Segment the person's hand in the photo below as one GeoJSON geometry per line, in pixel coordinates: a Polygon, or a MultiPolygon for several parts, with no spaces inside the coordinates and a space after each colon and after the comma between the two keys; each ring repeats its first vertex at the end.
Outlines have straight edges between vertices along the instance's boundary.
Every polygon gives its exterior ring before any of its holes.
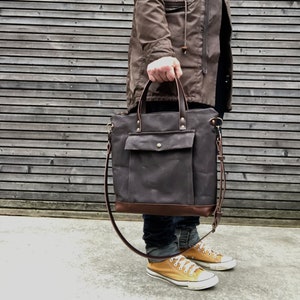
{"type": "Polygon", "coordinates": [[[167,57],[163,57],[154,61],[148,65],[147,70],[148,75],[149,79],[153,82],[160,82],[171,81],[175,80],[175,77],[179,78],[182,74],[182,70],[180,64],[180,62],[174,57],[169,56],[167,57]]]}

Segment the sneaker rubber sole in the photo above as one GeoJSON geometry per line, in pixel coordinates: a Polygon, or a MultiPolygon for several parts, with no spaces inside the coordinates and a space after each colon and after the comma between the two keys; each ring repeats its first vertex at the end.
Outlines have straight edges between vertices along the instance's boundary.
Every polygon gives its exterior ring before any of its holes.
{"type": "Polygon", "coordinates": [[[147,268],[146,270],[148,275],[153,278],[162,280],[182,288],[192,290],[202,290],[210,288],[216,285],[219,281],[218,277],[216,275],[211,273],[212,275],[211,277],[201,281],[180,281],[174,280],[168,277],[166,277],[162,275],[147,268]]]}
{"type": "Polygon", "coordinates": [[[231,260],[226,262],[216,263],[210,263],[202,261],[195,260],[191,259],[193,262],[204,268],[216,271],[224,271],[232,269],[237,265],[236,260],[231,260]]]}

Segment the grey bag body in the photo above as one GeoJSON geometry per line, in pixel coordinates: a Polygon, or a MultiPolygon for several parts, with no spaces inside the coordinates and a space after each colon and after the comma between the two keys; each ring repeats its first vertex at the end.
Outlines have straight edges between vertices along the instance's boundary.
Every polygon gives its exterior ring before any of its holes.
{"type": "Polygon", "coordinates": [[[215,124],[218,119],[218,114],[213,108],[195,109],[188,110],[181,83],[177,81],[179,111],[145,113],[143,107],[151,81],[146,86],[138,107],[138,113],[114,115],[111,119],[110,143],[112,158],[113,183],[115,196],[115,208],[117,212],[124,212],[171,216],[208,216],[214,213],[217,203],[217,140],[218,136],[215,124]]]}

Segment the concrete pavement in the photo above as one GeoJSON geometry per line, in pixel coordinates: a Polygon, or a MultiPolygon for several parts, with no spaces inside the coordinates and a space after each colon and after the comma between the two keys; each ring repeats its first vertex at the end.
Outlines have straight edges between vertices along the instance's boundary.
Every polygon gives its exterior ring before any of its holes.
{"type": "MultiPolygon", "coordinates": [[[[215,288],[202,291],[183,290],[172,285],[148,277],[145,272],[146,260],[130,251],[121,241],[114,231],[109,221],[103,220],[0,216],[0,300],[90,300],[123,299],[152,300],[201,299],[242,300],[250,299],[268,300],[283,299],[292,300],[300,299],[300,249],[300,228],[290,228],[219,225],[216,233],[207,238],[207,242],[216,249],[237,259],[238,265],[234,270],[225,272],[214,272],[219,276],[220,282],[215,288]]],[[[142,222],[118,221],[119,226],[129,240],[142,251],[144,246],[142,239],[142,222]]],[[[199,234],[209,231],[210,225],[200,225],[199,234]]]]}

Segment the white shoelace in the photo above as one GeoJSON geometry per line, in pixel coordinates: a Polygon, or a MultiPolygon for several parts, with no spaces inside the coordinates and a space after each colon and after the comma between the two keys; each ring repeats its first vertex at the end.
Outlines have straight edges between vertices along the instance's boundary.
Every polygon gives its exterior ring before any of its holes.
{"type": "Polygon", "coordinates": [[[190,275],[194,275],[193,274],[197,269],[201,269],[200,267],[191,261],[187,259],[182,255],[178,255],[178,256],[171,258],[170,260],[172,263],[175,259],[174,267],[175,266],[176,268],[179,263],[179,270],[182,270],[184,267],[184,272],[187,273],[188,271],[190,275]]]}
{"type": "Polygon", "coordinates": [[[194,246],[199,249],[196,250],[201,251],[203,251],[208,253],[208,255],[214,255],[215,257],[219,254],[213,250],[208,246],[201,241],[194,246]]]}

